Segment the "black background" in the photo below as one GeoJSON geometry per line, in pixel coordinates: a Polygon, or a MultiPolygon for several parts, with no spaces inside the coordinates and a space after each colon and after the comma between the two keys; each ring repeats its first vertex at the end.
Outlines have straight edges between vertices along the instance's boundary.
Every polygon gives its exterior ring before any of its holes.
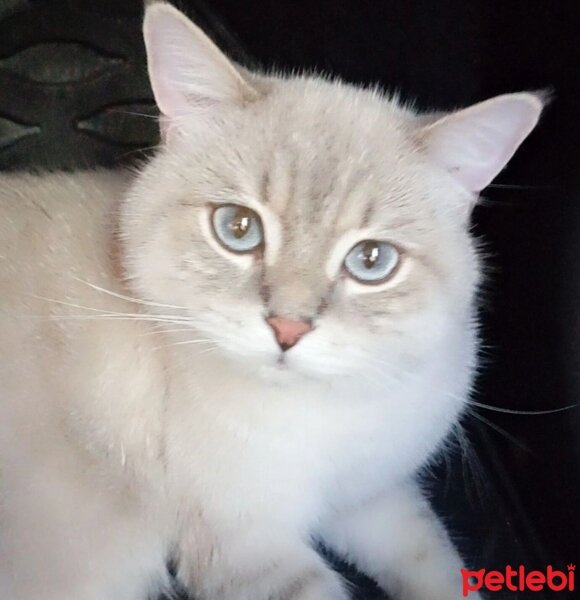
{"type": "MultiPolygon", "coordinates": [[[[193,17],[236,59],[255,66],[323,70],[357,83],[379,83],[426,108],[452,109],[502,92],[551,88],[554,97],[541,123],[506,170],[484,194],[484,201],[474,215],[474,232],[487,240],[488,276],[482,295],[483,332],[486,350],[474,400],[501,408],[530,411],[556,409],[580,402],[580,2],[559,0],[323,0],[317,1],[216,0],[204,3],[184,0],[176,3],[193,17]]],[[[129,0],[0,0],[0,168],[84,168],[97,164],[112,165],[141,156],[139,149],[157,143],[156,121],[141,115],[156,115],[146,75],[140,29],[142,2],[129,0]]],[[[559,568],[580,558],[580,412],[579,408],[549,415],[505,414],[482,409],[464,422],[471,444],[461,443],[436,470],[434,502],[460,535],[458,540],[476,567],[523,563],[541,568],[549,563],[559,568]]]]}

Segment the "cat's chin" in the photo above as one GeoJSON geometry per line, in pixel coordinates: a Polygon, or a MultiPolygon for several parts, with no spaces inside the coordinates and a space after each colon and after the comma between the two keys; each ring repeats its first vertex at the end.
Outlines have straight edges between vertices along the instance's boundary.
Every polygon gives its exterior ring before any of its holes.
{"type": "Polygon", "coordinates": [[[302,369],[297,365],[291,361],[284,360],[283,358],[278,358],[274,360],[260,364],[254,371],[255,375],[261,380],[272,385],[281,385],[285,386],[307,382],[312,383],[321,383],[321,379],[316,373],[302,369]]]}
{"type": "Polygon", "coordinates": [[[286,365],[276,363],[274,364],[262,365],[257,369],[256,374],[261,378],[272,383],[286,383],[291,379],[296,377],[296,373],[293,373],[286,365]]]}
{"type": "Polygon", "coordinates": [[[278,360],[267,364],[262,364],[257,368],[256,373],[259,378],[269,383],[277,385],[287,385],[294,382],[298,382],[305,379],[310,379],[313,377],[299,371],[295,368],[291,366],[286,362],[282,360],[278,360]]]}

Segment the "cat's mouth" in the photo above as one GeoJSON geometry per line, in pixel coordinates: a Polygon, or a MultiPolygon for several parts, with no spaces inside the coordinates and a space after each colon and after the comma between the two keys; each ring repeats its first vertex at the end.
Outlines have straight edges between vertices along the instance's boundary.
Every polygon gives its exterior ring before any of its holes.
{"type": "Polygon", "coordinates": [[[306,373],[291,361],[285,353],[281,353],[273,360],[262,364],[258,369],[258,374],[267,381],[277,384],[282,384],[286,385],[293,381],[297,382],[305,379],[314,380],[313,374],[306,373]]]}

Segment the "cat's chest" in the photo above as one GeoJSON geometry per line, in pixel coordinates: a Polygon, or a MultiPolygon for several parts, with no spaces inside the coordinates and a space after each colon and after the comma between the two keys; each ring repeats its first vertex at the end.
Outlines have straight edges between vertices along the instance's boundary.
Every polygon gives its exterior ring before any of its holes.
{"type": "Polygon", "coordinates": [[[175,478],[185,485],[186,493],[205,495],[200,501],[216,510],[234,514],[271,510],[273,506],[285,506],[294,514],[311,515],[330,503],[337,505],[354,503],[374,494],[400,474],[402,461],[396,459],[395,423],[389,422],[387,409],[371,403],[354,403],[349,407],[341,398],[333,405],[330,398],[309,397],[287,390],[250,388],[237,390],[233,397],[225,391],[210,398],[198,397],[173,415],[170,440],[170,462],[175,469],[175,478]]]}

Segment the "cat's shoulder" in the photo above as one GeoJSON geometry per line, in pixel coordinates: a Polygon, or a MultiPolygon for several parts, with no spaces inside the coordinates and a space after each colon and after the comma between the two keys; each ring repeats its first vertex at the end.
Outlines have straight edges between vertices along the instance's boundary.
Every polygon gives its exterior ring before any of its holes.
{"type": "Polygon", "coordinates": [[[91,224],[101,222],[103,217],[114,210],[130,183],[130,176],[125,170],[100,170],[69,172],[8,172],[0,173],[0,240],[5,244],[16,237],[21,237],[24,231],[29,235],[35,232],[40,235],[44,236],[51,232],[57,235],[59,230],[87,229],[91,224]]]}
{"type": "Polygon", "coordinates": [[[14,209],[23,211],[31,207],[38,207],[38,201],[42,202],[43,208],[58,207],[70,203],[77,205],[103,203],[115,200],[128,186],[131,178],[129,172],[124,170],[100,169],[74,172],[56,171],[29,171],[7,172],[0,173],[0,210],[14,209]]]}
{"type": "Polygon", "coordinates": [[[101,270],[107,262],[117,208],[131,177],[124,171],[106,170],[71,172],[13,172],[0,174],[0,280],[5,282],[15,273],[34,281],[45,275],[50,277],[69,268],[76,268],[84,271],[101,270]]]}

